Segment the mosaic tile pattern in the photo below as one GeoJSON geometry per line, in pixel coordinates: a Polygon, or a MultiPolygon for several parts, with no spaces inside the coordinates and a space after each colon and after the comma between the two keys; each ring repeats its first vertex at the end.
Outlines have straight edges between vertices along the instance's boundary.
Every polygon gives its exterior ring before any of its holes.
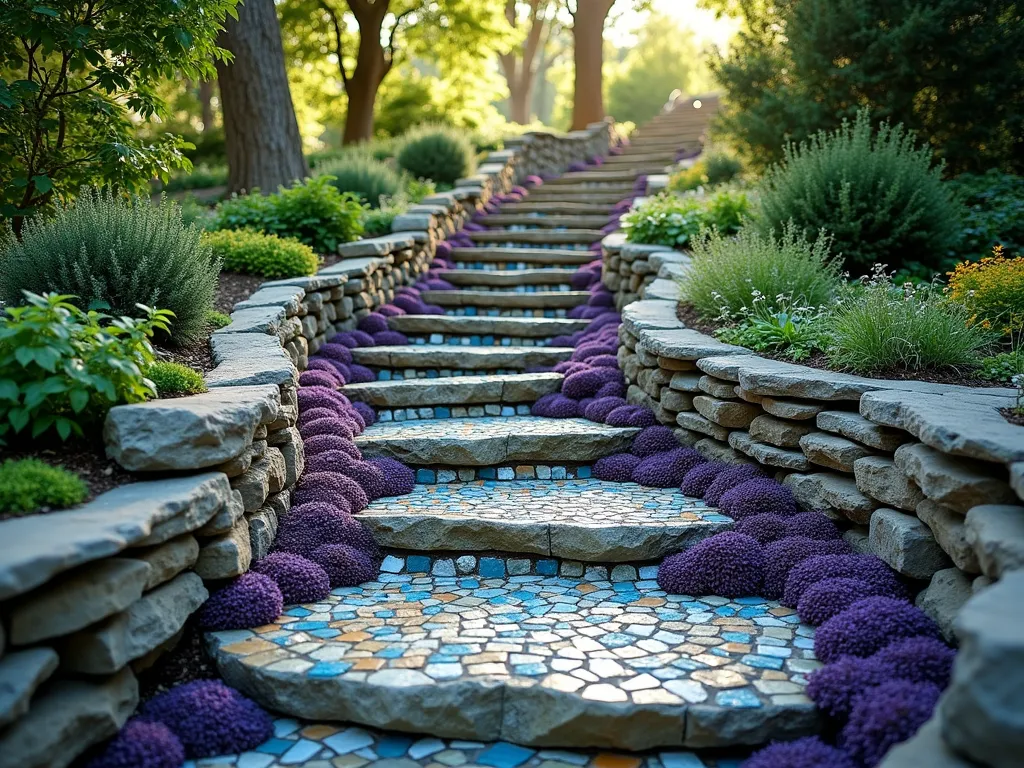
{"type": "Polygon", "coordinates": [[[424,345],[481,346],[500,346],[504,347],[519,346],[547,346],[547,341],[542,338],[533,338],[509,336],[485,335],[454,335],[437,333],[429,336],[408,336],[409,344],[424,345]]]}
{"type": "Polygon", "coordinates": [[[287,608],[278,622],[251,630],[211,633],[215,654],[233,679],[270,697],[269,705],[298,718],[329,709],[335,718],[388,729],[398,724],[442,736],[465,737],[468,728],[479,738],[534,744],[556,738],[567,747],[592,738],[613,705],[627,705],[650,718],[624,718],[604,737],[614,747],[684,746],[694,720],[712,704],[714,727],[700,734],[702,746],[712,746],[719,732],[729,744],[743,728],[768,737],[780,711],[786,711],[787,728],[813,708],[804,694],[807,674],[820,666],[813,653],[813,628],[801,625],[794,611],[761,597],[733,598],[665,594],[646,570],[637,581],[530,575],[495,578],[380,573],[378,581],[336,590],[323,602],[287,608]],[[472,697],[471,711],[462,712],[454,701],[466,702],[472,697]],[[434,705],[422,706],[426,694],[434,705]]]}
{"type": "Polygon", "coordinates": [[[530,405],[483,404],[474,406],[436,406],[430,407],[397,409],[389,410],[385,409],[377,411],[378,422],[400,422],[429,419],[468,418],[478,418],[490,416],[530,416],[530,405]]]}
{"type": "Polygon", "coordinates": [[[558,480],[533,479],[504,482],[490,480],[417,486],[410,495],[377,500],[359,514],[382,546],[409,549],[475,551],[506,550],[600,563],[654,560],[691,546],[697,541],[732,526],[732,520],[700,501],[669,490],[645,488],[632,483],[609,483],[594,479],[558,480]]]}
{"type": "Polygon", "coordinates": [[[595,750],[577,751],[520,747],[506,742],[489,743],[424,737],[330,723],[311,723],[288,718],[275,719],[273,737],[254,750],[240,754],[186,762],[183,768],[284,768],[291,765],[309,768],[457,768],[463,766],[485,766],[492,768],[739,768],[740,758],[702,758],[691,752],[671,751],[638,754],[605,752],[595,750]]]}
{"type": "Polygon", "coordinates": [[[569,465],[520,463],[522,464],[487,467],[442,467],[422,468],[416,469],[416,479],[419,484],[442,484],[479,481],[546,480],[586,479],[591,477],[591,466],[584,464],[569,465]]]}
{"type": "MultiPolygon", "coordinates": [[[[444,424],[444,437],[454,439],[462,438],[505,437],[513,432],[517,435],[540,435],[556,437],[563,435],[570,438],[581,431],[617,431],[617,428],[576,418],[568,419],[554,419],[532,416],[518,418],[511,422],[503,417],[485,417],[480,419],[452,420],[444,424]]],[[[370,427],[356,440],[357,444],[368,439],[393,437],[412,438],[428,438],[438,436],[438,425],[425,422],[400,424],[376,424],[370,427]]],[[[623,432],[630,435],[637,434],[638,429],[621,428],[623,432]]]]}
{"type": "Polygon", "coordinates": [[[456,576],[478,575],[484,578],[503,578],[507,576],[535,575],[543,577],[560,576],[570,578],[586,577],[598,581],[611,580],[617,582],[656,578],[657,565],[620,564],[611,567],[555,558],[463,554],[458,556],[448,555],[412,554],[395,551],[383,557],[380,569],[382,573],[395,574],[406,573],[419,575],[429,573],[435,576],[456,576]]]}
{"type": "MultiPolygon", "coordinates": [[[[562,266],[557,264],[540,264],[533,262],[487,262],[479,261],[475,262],[463,261],[457,261],[455,264],[455,270],[480,271],[512,271],[542,268],[546,266],[562,266]]],[[[575,267],[580,266],[574,263],[569,263],[564,266],[575,267]]]]}
{"type": "Polygon", "coordinates": [[[446,309],[446,314],[454,316],[478,316],[501,317],[531,317],[562,318],[567,317],[567,309],[532,309],[498,308],[459,307],[446,309]]]}
{"type": "Polygon", "coordinates": [[[491,376],[520,374],[523,370],[513,369],[503,369],[499,368],[486,370],[473,369],[467,370],[460,369],[412,368],[405,368],[400,370],[383,368],[385,369],[376,369],[377,381],[397,381],[409,379],[424,379],[469,376],[491,376]]]}

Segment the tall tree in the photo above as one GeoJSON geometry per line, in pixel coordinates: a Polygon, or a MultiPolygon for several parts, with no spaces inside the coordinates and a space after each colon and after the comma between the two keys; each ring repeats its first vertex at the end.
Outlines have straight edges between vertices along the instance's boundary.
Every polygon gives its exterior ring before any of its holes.
{"type": "Polygon", "coordinates": [[[558,4],[553,0],[506,0],[505,15],[509,25],[518,36],[516,47],[500,54],[499,59],[510,94],[510,115],[513,122],[523,124],[530,123],[534,88],[539,74],[550,60],[544,53],[553,28],[557,21],[558,4]]]}
{"type": "Polygon", "coordinates": [[[289,19],[305,16],[324,37],[327,48],[335,57],[348,102],[343,140],[349,144],[372,139],[374,131],[374,112],[378,93],[384,80],[401,59],[415,57],[451,71],[478,66],[503,45],[509,33],[501,5],[473,0],[289,0],[283,12],[289,19]],[[353,44],[350,28],[355,26],[358,40],[353,44]]]}
{"type": "MultiPolygon", "coordinates": [[[[581,130],[590,124],[605,119],[605,113],[603,92],[604,30],[610,13],[617,0],[568,0],[568,10],[572,17],[575,72],[572,130],[581,130]]],[[[630,4],[638,10],[649,7],[651,0],[629,0],[630,4]]]]}
{"type": "Polygon", "coordinates": [[[217,69],[225,134],[225,146],[229,169],[228,187],[231,192],[256,189],[270,191],[308,174],[286,72],[280,31],[274,0],[247,0],[239,10],[237,20],[228,21],[217,42],[233,55],[233,62],[217,62],[217,69]]]}

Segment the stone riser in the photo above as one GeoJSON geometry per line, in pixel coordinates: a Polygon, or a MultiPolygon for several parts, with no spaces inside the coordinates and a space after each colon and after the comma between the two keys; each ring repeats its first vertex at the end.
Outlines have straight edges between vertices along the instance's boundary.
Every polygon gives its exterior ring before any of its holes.
{"type": "Polygon", "coordinates": [[[585,329],[590,321],[586,320],[502,319],[473,318],[469,317],[455,318],[449,316],[427,315],[405,315],[389,318],[389,327],[393,330],[400,331],[410,336],[422,336],[426,337],[437,334],[457,336],[527,337],[541,339],[585,329]]]}
{"type": "Polygon", "coordinates": [[[523,373],[518,369],[487,369],[481,370],[473,369],[435,368],[406,368],[398,369],[386,368],[376,370],[378,382],[407,380],[412,379],[422,379],[455,378],[467,376],[500,376],[513,375],[523,373]]]}
{"type": "Polygon", "coordinates": [[[567,310],[563,309],[547,310],[515,309],[488,310],[482,311],[475,307],[462,307],[447,310],[449,315],[456,316],[514,317],[541,318],[567,318],[567,310]]]}
{"type": "Polygon", "coordinates": [[[484,467],[457,467],[441,465],[429,467],[421,467],[416,470],[416,482],[425,485],[441,485],[467,483],[479,481],[498,482],[507,482],[539,479],[544,480],[561,480],[590,479],[592,475],[591,464],[567,463],[558,464],[544,463],[518,463],[484,467]]]}
{"type": "Polygon", "coordinates": [[[503,347],[540,347],[547,345],[547,338],[512,337],[492,335],[484,336],[476,335],[470,336],[464,335],[434,334],[429,337],[417,336],[408,336],[410,344],[429,346],[461,346],[486,347],[490,346],[503,347]]]}
{"type": "Polygon", "coordinates": [[[571,279],[576,270],[553,267],[537,269],[524,264],[518,265],[506,270],[500,269],[499,265],[478,263],[478,265],[463,265],[463,269],[447,270],[442,274],[442,278],[455,285],[471,289],[496,288],[517,288],[521,286],[570,286],[571,279]]]}
{"type": "Polygon", "coordinates": [[[547,215],[586,215],[605,216],[610,215],[611,206],[582,202],[560,201],[537,202],[532,194],[528,199],[522,202],[505,203],[501,207],[501,215],[520,215],[530,213],[539,213],[547,215]]]}
{"type": "Polygon", "coordinates": [[[482,403],[474,406],[443,404],[429,406],[388,409],[377,409],[377,419],[378,423],[403,422],[455,418],[513,417],[530,415],[531,408],[530,404],[482,403]]]}
{"type": "MultiPolygon", "coordinates": [[[[554,286],[548,285],[481,285],[479,286],[468,284],[461,286],[461,290],[469,294],[473,294],[485,292],[531,294],[551,292],[566,293],[573,291],[567,280],[564,284],[558,284],[554,286]]],[[[473,276],[469,276],[471,280],[473,276]]]]}
{"type": "Polygon", "coordinates": [[[591,215],[551,215],[547,216],[509,213],[489,215],[481,224],[489,228],[518,227],[534,229],[549,229],[558,228],[581,229],[599,229],[608,223],[609,218],[607,214],[591,215]]]}
{"type": "Polygon", "coordinates": [[[461,307],[489,311],[496,309],[529,309],[538,310],[572,308],[586,303],[590,296],[589,291],[560,291],[544,290],[529,292],[520,292],[504,290],[459,290],[431,291],[421,291],[421,297],[424,302],[435,304],[445,307],[461,307]]]}
{"type": "Polygon", "coordinates": [[[546,265],[562,267],[567,266],[580,266],[596,259],[596,255],[585,246],[569,248],[564,247],[554,248],[531,247],[526,248],[494,246],[484,247],[454,248],[451,257],[459,269],[463,263],[475,264],[495,264],[499,269],[505,264],[529,264],[533,266],[546,265]]]}
{"type": "Polygon", "coordinates": [[[469,232],[470,238],[477,244],[503,244],[553,245],[557,246],[566,245],[587,245],[600,240],[603,236],[600,228],[571,230],[567,229],[543,229],[539,228],[529,229],[498,229],[469,232]]]}
{"type": "MultiPolygon", "coordinates": [[[[471,262],[457,262],[455,270],[447,270],[443,278],[458,286],[471,287],[478,285],[474,280],[479,280],[488,285],[491,273],[521,272],[528,273],[536,273],[550,270],[554,275],[548,279],[567,282],[577,267],[597,259],[595,253],[588,251],[579,251],[572,259],[561,262],[551,262],[550,268],[536,262],[521,262],[505,261],[487,262],[483,261],[471,262]],[[562,263],[574,265],[570,267],[562,267],[562,263]],[[449,277],[455,271],[454,280],[449,277]]],[[[534,278],[524,275],[522,280],[527,281],[534,278]]],[[[548,280],[541,278],[540,284],[548,284],[548,280]]]]}

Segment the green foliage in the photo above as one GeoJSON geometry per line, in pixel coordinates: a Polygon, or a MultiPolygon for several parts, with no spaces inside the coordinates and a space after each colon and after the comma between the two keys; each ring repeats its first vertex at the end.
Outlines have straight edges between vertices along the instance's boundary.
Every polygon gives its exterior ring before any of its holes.
{"type": "Polygon", "coordinates": [[[1019,347],[1009,352],[1006,352],[983,358],[981,362],[981,367],[978,375],[983,379],[1011,384],[1015,376],[1024,375],[1024,347],[1019,347]]]}
{"type": "Polygon", "coordinates": [[[78,0],[6,0],[0,7],[0,216],[16,217],[15,226],[19,230],[21,217],[72,197],[83,184],[109,184],[141,192],[153,177],[167,178],[170,169],[191,166],[182,152],[187,146],[179,137],[167,134],[151,139],[139,138],[136,123],[160,115],[164,106],[154,87],[161,78],[211,79],[215,76],[214,61],[226,58],[215,42],[226,14],[234,15],[237,0],[166,0],[83,3],[78,0]]]}
{"type": "Polygon", "coordinates": [[[120,198],[107,191],[83,191],[71,205],[58,206],[52,218],[27,220],[20,242],[9,234],[0,239],[0,299],[11,305],[23,301],[23,290],[38,294],[57,292],[73,296],[82,306],[106,309],[117,315],[139,316],[139,305],[160,307],[174,312],[173,341],[184,342],[200,337],[205,330],[205,316],[212,307],[220,267],[207,246],[202,245],[198,228],[182,224],[180,207],[164,199],[158,206],[141,197],[120,198]]]}
{"type": "Polygon", "coordinates": [[[1012,334],[1024,331],[1024,257],[1008,258],[1004,256],[1002,246],[996,246],[993,250],[993,256],[985,258],[978,262],[965,262],[958,264],[953,272],[949,273],[949,285],[947,291],[950,299],[964,305],[970,313],[970,321],[999,331],[1004,334],[1012,334]]]}
{"type": "Polygon", "coordinates": [[[222,269],[226,271],[257,275],[272,279],[315,274],[319,265],[319,258],[310,247],[292,238],[286,238],[245,230],[220,230],[204,234],[203,241],[221,261],[222,269]]]}
{"type": "Polygon", "coordinates": [[[322,163],[317,170],[317,174],[325,174],[332,177],[331,184],[340,191],[354,193],[373,208],[380,208],[381,197],[391,197],[398,192],[402,184],[401,178],[390,166],[367,155],[354,154],[348,157],[340,158],[322,163]]]}
{"type": "Polygon", "coordinates": [[[749,348],[755,351],[779,353],[794,360],[802,360],[821,349],[825,341],[821,321],[825,311],[819,307],[800,306],[787,295],[779,295],[770,300],[765,295],[754,296],[750,305],[742,309],[738,322],[734,325],[718,329],[714,334],[724,342],[749,348]]]}
{"type": "Polygon", "coordinates": [[[162,190],[169,193],[198,189],[204,189],[226,185],[228,177],[228,167],[224,163],[213,165],[202,163],[187,170],[175,173],[162,186],[162,190]]]}
{"type": "Polygon", "coordinates": [[[357,239],[362,234],[361,219],[365,206],[355,194],[341,192],[332,185],[333,177],[325,174],[294,183],[290,188],[281,187],[277,193],[263,196],[255,189],[252,194],[233,197],[220,203],[217,207],[212,227],[219,229],[249,229],[280,236],[296,238],[321,254],[334,252],[339,244],[357,239]]]}
{"type": "Polygon", "coordinates": [[[695,190],[699,187],[711,187],[732,181],[742,172],[742,163],[732,155],[722,152],[714,152],[692,164],[690,168],[681,170],[670,177],[668,190],[677,193],[695,190]]]}
{"type": "Polygon", "coordinates": [[[225,327],[231,324],[232,321],[229,315],[216,311],[211,311],[207,313],[206,320],[208,326],[213,329],[217,329],[225,327]]]}
{"type": "Polygon", "coordinates": [[[702,93],[710,84],[710,77],[692,33],[673,18],[661,13],[653,12],[638,33],[638,40],[626,55],[621,67],[611,76],[607,91],[608,112],[617,119],[645,123],[661,111],[671,92],[678,89],[686,93],[702,93]]]}
{"type": "Polygon", "coordinates": [[[712,67],[725,92],[726,112],[719,124],[753,164],[778,162],[785,142],[803,140],[821,130],[833,130],[865,106],[874,119],[901,123],[928,142],[953,173],[983,172],[992,166],[1019,173],[1024,169],[1024,37],[1021,33],[1021,5],[1015,0],[782,0],[772,3],[730,0],[705,0],[706,4],[742,15],[744,24],[726,59],[714,59],[712,67]]]}
{"type": "Polygon", "coordinates": [[[964,174],[951,182],[963,198],[966,208],[963,225],[964,238],[958,250],[960,258],[975,259],[987,256],[997,244],[1014,253],[1024,253],[1024,176],[1013,175],[991,169],[985,173],[978,175],[964,174]]]}
{"type": "Polygon", "coordinates": [[[743,192],[722,191],[711,197],[705,198],[690,194],[679,196],[663,193],[650,199],[640,206],[626,214],[622,219],[622,225],[630,242],[659,245],[675,248],[684,247],[704,229],[715,229],[724,234],[731,234],[738,231],[742,220],[749,210],[749,200],[743,192]]]}
{"type": "Polygon", "coordinates": [[[699,314],[708,319],[719,317],[738,320],[758,300],[774,311],[783,311],[777,302],[787,297],[799,306],[820,307],[831,301],[841,282],[839,261],[830,255],[830,238],[823,232],[811,243],[792,225],[787,224],[778,238],[772,233],[765,236],[745,226],[736,237],[726,237],[713,231],[691,241],[692,260],[685,276],[679,281],[682,300],[692,305],[699,314]]]}
{"type": "Polygon", "coordinates": [[[147,375],[154,385],[159,397],[168,397],[197,394],[206,392],[207,388],[201,373],[187,366],[178,363],[165,361],[157,361],[148,368],[147,375]]]}
{"type": "Polygon", "coordinates": [[[433,195],[437,191],[435,183],[429,179],[419,179],[407,177],[404,186],[404,194],[406,199],[411,203],[419,203],[426,197],[433,195]]]}
{"type": "Polygon", "coordinates": [[[401,212],[400,208],[389,206],[386,205],[366,212],[363,219],[364,233],[366,237],[375,237],[388,234],[392,231],[392,225],[395,218],[401,212]]]}
{"type": "Polygon", "coordinates": [[[475,168],[475,159],[473,147],[464,132],[440,125],[424,125],[410,131],[404,138],[397,152],[397,160],[400,167],[415,178],[430,179],[438,183],[454,184],[456,180],[472,173],[475,168]]]}
{"type": "Polygon", "coordinates": [[[994,333],[978,325],[969,325],[969,311],[960,304],[947,301],[940,290],[930,287],[894,286],[880,264],[860,287],[853,288],[834,306],[824,325],[830,339],[825,351],[829,360],[834,366],[859,373],[920,370],[949,367],[978,365],[979,357],[994,343],[994,333]]]}
{"type": "Polygon", "coordinates": [[[82,503],[88,495],[88,490],[84,482],[74,474],[60,467],[51,466],[37,459],[9,460],[0,463],[0,514],[11,514],[18,515],[37,511],[44,508],[65,509],[82,503]]]}
{"type": "Polygon", "coordinates": [[[0,317],[0,443],[8,433],[21,434],[27,432],[33,440],[54,430],[63,441],[73,434],[84,435],[85,430],[99,425],[109,409],[117,404],[139,402],[157,394],[144,373],[155,359],[150,339],[156,331],[167,331],[173,313],[139,306],[145,319],[116,318],[94,311],[84,312],[70,302],[71,296],[52,294],[41,296],[26,292],[27,305],[6,307],[6,317],[0,317]]]}
{"type": "Polygon", "coordinates": [[[874,262],[897,268],[916,263],[932,266],[960,236],[961,207],[949,186],[941,180],[941,167],[932,167],[932,153],[927,147],[915,148],[914,139],[899,126],[894,128],[884,123],[873,133],[866,111],[861,111],[853,124],[845,123],[833,133],[819,133],[807,141],[786,148],[784,162],[769,169],[761,184],[755,220],[763,232],[780,229],[791,220],[807,235],[824,228],[834,237],[834,250],[841,255],[850,271],[869,269],[874,262]]]}

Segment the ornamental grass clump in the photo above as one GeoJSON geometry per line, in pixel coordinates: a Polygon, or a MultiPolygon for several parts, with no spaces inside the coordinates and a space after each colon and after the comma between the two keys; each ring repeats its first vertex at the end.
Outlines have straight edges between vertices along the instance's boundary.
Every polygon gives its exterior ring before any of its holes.
{"type": "Polygon", "coordinates": [[[946,299],[940,291],[930,285],[916,286],[908,283],[901,287],[894,286],[883,265],[876,265],[872,275],[863,279],[862,285],[847,292],[830,311],[824,322],[824,331],[829,337],[824,352],[833,366],[858,373],[925,370],[952,367],[970,367],[978,365],[982,355],[996,340],[999,333],[971,322],[971,312],[966,306],[946,299]]]}
{"type": "Polygon", "coordinates": [[[428,179],[440,184],[454,185],[457,180],[475,171],[475,155],[473,146],[466,134],[448,126],[425,124],[413,129],[406,134],[397,152],[396,157],[399,167],[415,178],[428,179]]]}
{"type": "Polygon", "coordinates": [[[171,340],[183,343],[199,338],[207,328],[207,314],[212,310],[220,265],[208,246],[202,242],[199,228],[183,225],[179,206],[164,199],[158,206],[141,197],[120,198],[108,190],[83,190],[73,203],[57,206],[53,216],[27,220],[18,241],[10,230],[0,230],[0,301],[12,306],[25,303],[24,291],[40,294],[52,292],[68,295],[78,307],[100,309],[118,316],[141,317],[146,314],[138,306],[157,307],[174,312],[171,340]]]}
{"type": "Polygon", "coordinates": [[[354,193],[374,209],[381,208],[381,197],[390,198],[396,195],[402,188],[402,177],[388,165],[368,155],[353,154],[325,162],[317,167],[318,175],[331,175],[331,185],[340,191],[354,193]]]}
{"type": "Polygon", "coordinates": [[[310,246],[290,237],[282,237],[244,230],[220,230],[204,234],[203,240],[221,260],[222,267],[225,271],[256,275],[272,279],[303,276],[315,273],[319,266],[319,258],[310,246]]]}
{"type": "Polygon", "coordinates": [[[777,296],[787,296],[792,304],[817,308],[827,304],[835,294],[841,282],[841,261],[832,254],[830,237],[821,230],[812,242],[791,223],[786,223],[776,232],[762,234],[746,226],[734,237],[725,237],[719,232],[709,232],[694,239],[691,244],[692,259],[684,277],[679,280],[682,301],[691,304],[701,316],[707,318],[741,319],[745,310],[752,307],[756,297],[766,297],[773,307],[777,296]]]}
{"type": "Polygon", "coordinates": [[[915,146],[915,137],[901,126],[884,123],[874,132],[867,111],[863,109],[852,124],[848,122],[832,133],[819,132],[808,140],[785,148],[783,161],[768,170],[760,187],[754,219],[761,233],[778,232],[790,220],[808,237],[823,228],[834,237],[834,251],[842,255],[849,270],[860,271],[876,262],[896,267],[939,264],[944,255],[961,240],[962,204],[956,199],[952,187],[942,180],[942,165],[933,165],[931,148],[915,146]]]}

